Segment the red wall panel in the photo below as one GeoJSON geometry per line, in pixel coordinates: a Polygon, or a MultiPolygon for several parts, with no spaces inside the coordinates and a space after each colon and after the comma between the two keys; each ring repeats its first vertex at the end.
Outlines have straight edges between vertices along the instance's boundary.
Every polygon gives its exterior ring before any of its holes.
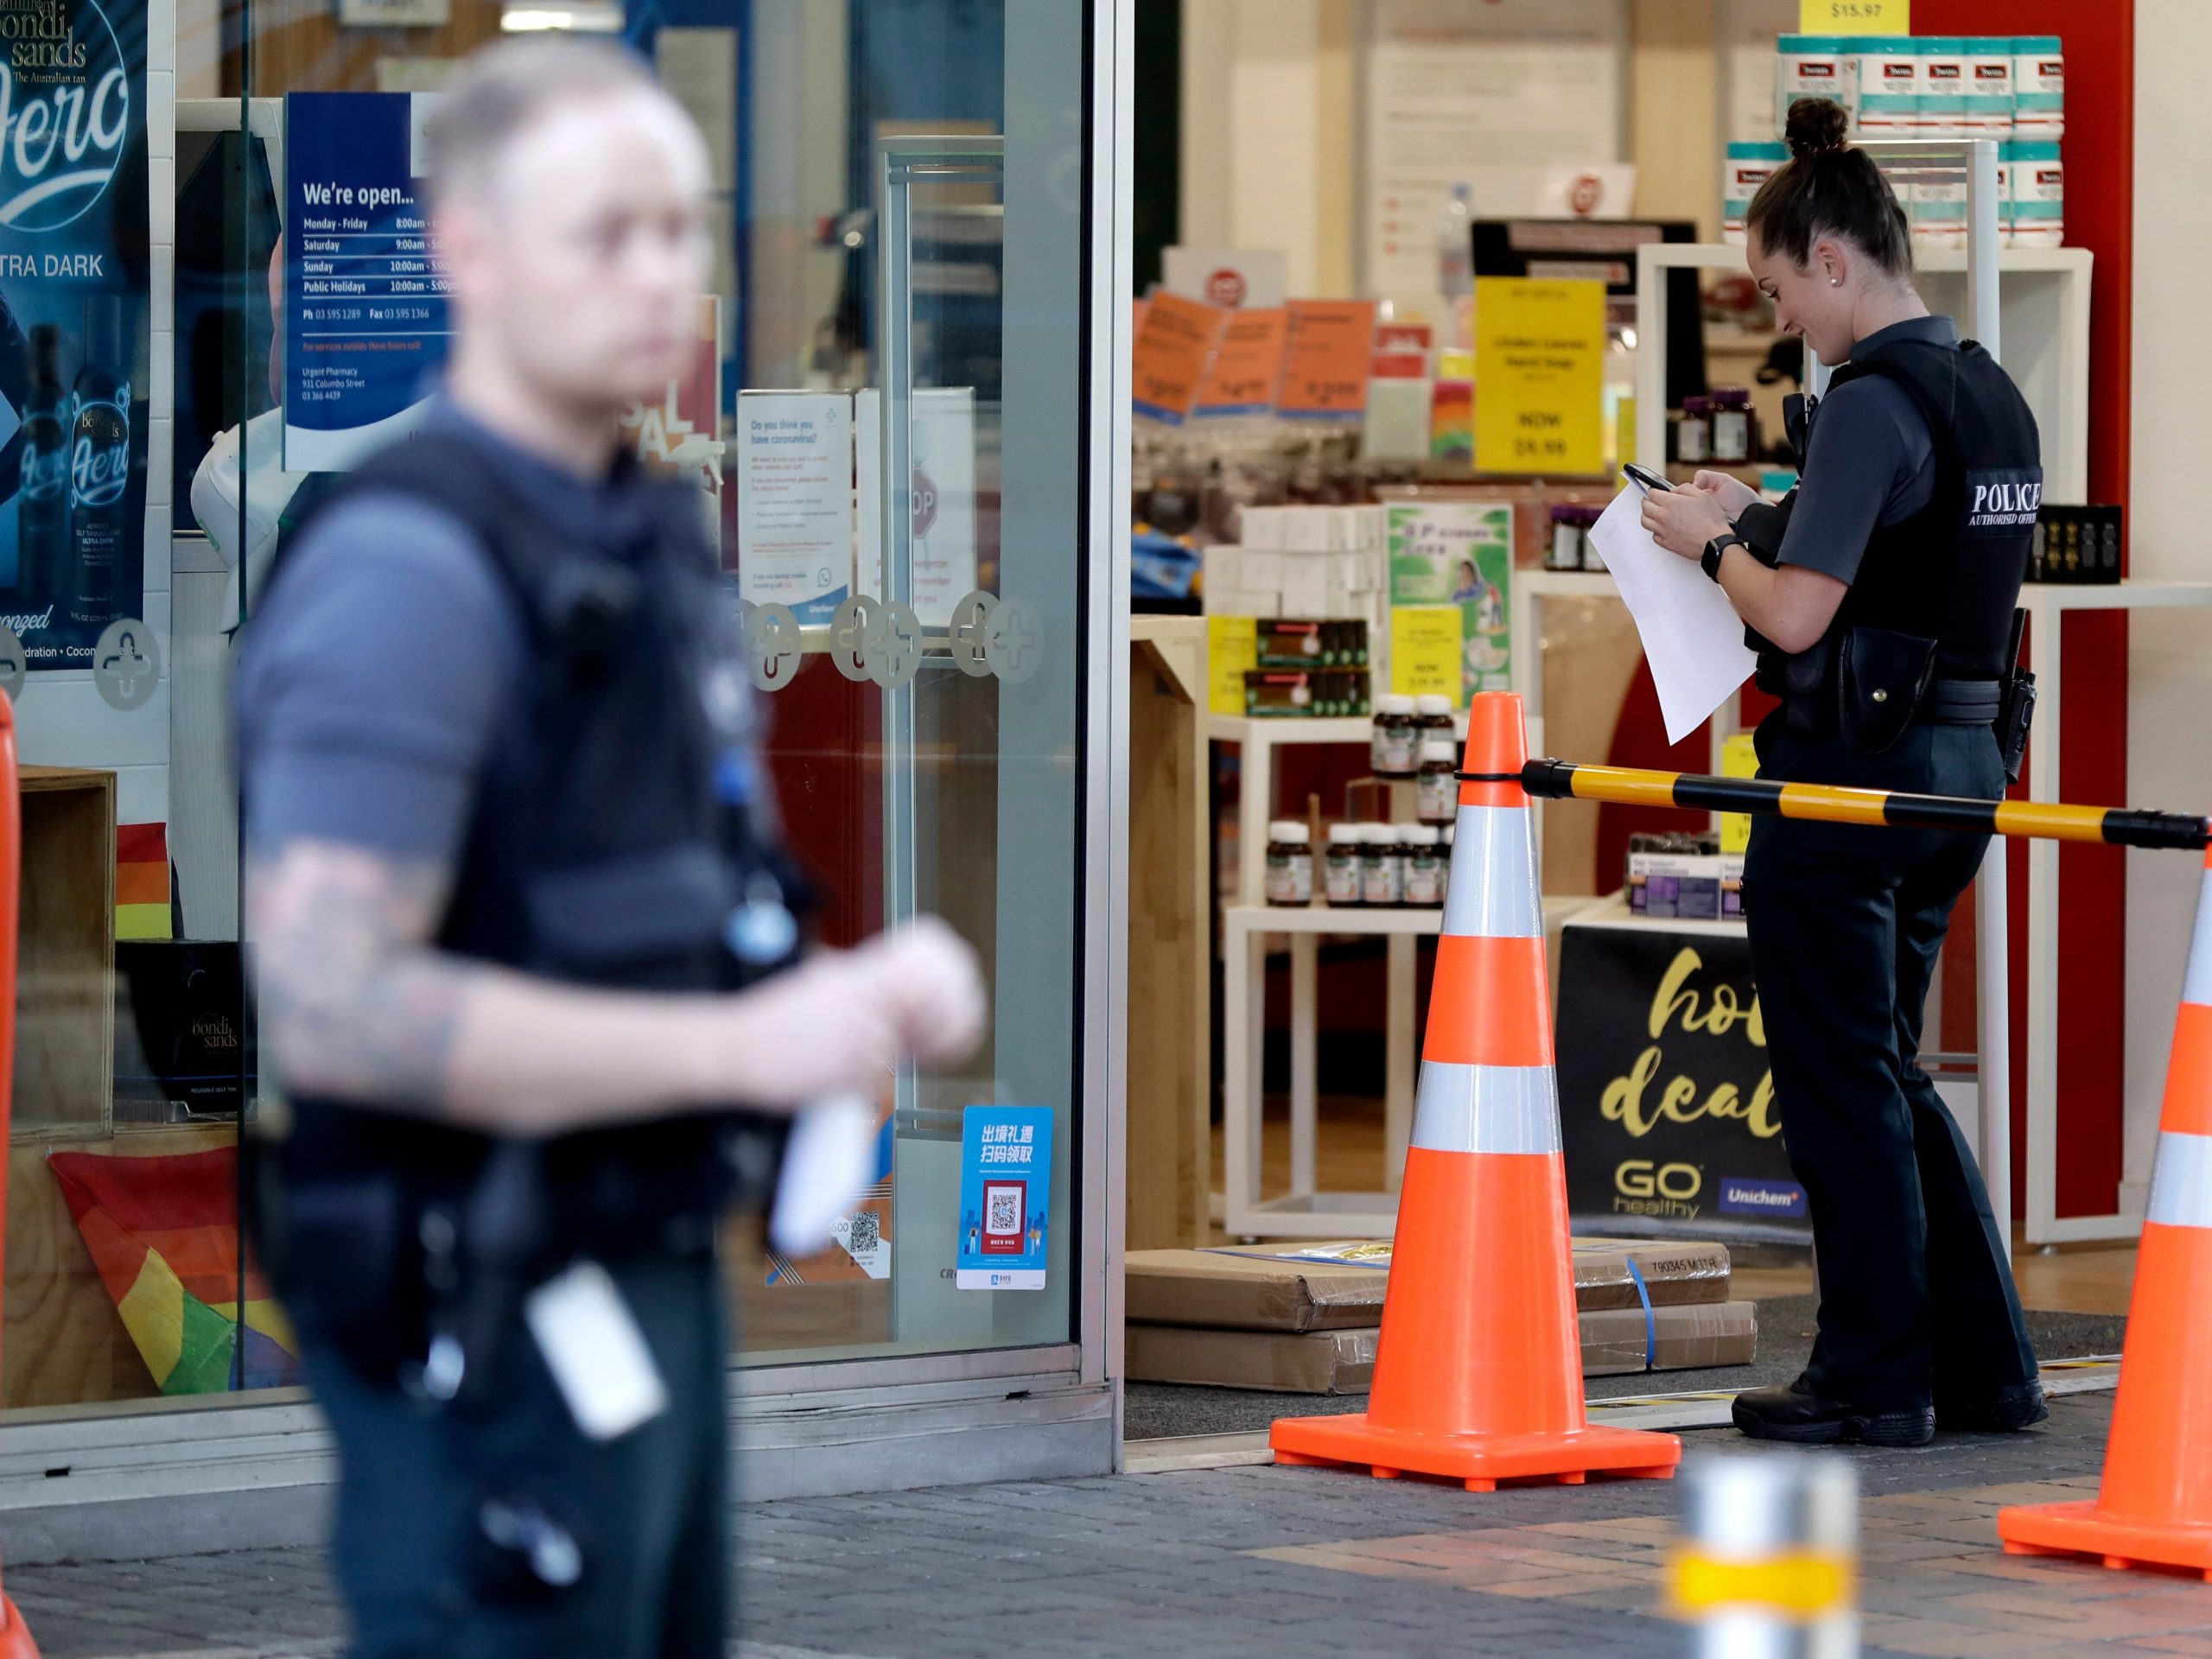
{"type": "MultiPolygon", "coordinates": [[[[2089,492],[2092,501],[2124,504],[2128,500],[2132,346],[2134,0],[2083,6],[2076,0],[1916,0],[1915,32],[1928,34],[2052,34],[2063,40],[2069,80],[2065,140],[2067,242],[2094,253],[2091,310],[2089,492]]],[[[2106,1213],[2115,1208],[2122,1162],[2125,912],[2124,853],[2109,848],[2069,847],[2060,850],[2059,1214],[2106,1213]]],[[[2071,615],[2063,620],[2067,689],[2062,727],[2063,798],[2093,804],[2126,800],[2127,636],[2124,613],[2071,615]]],[[[2009,873],[2012,950],[2014,1134],[2016,1147],[2024,1146],[2025,848],[2014,845],[2009,873]]],[[[1971,1009],[1971,952],[1957,951],[1947,981],[1946,1008],[1971,1009]]],[[[1947,1044],[1972,1048],[1972,1029],[1946,1017],[1947,1044]]],[[[2015,1156],[2015,1208],[2024,1203],[2024,1159],[2015,1156]]]]}

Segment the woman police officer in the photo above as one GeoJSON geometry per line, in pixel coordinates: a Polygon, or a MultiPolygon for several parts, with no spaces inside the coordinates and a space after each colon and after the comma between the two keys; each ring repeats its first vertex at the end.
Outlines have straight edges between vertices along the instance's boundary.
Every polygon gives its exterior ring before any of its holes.
{"type": "MultiPolygon", "coordinates": [[[[1787,124],[1791,155],[1748,210],[1749,266],[1785,332],[1801,334],[1824,363],[1840,365],[1800,439],[1802,484],[1777,508],[1723,473],[1645,500],[1643,524],[1669,551],[1699,561],[1745,620],[1759,657],[1759,684],[1784,700],[1756,734],[1763,777],[1994,799],[2006,781],[1994,722],[2042,482],[2035,423],[2018,391],[1987,353],[1926,308],[1913,288],[1907,217],[1871,158],[1845,144],[1843,110],[1810,99],[1794,105],[1787,124]]],[[[1918,1446],[1944,1427],[2018,1429],[2047,1415],[2005,1253],[1968,1146],[1917,1060],[1924,998],[1953,906],[1981,863],[1986,836],[1758,819],[1745,861],[1745,907],[1786,1147],[1809,1202],[1821,1292],[1818,1340],[1797,1382],[1739,1395],[1734,1421],[1756,1438],[1918,1446]]]]}

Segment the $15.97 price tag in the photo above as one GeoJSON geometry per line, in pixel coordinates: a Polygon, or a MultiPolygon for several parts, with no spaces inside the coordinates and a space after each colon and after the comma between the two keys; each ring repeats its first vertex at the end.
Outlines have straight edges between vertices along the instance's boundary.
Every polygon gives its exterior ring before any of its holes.
{"type": "Polygon", "coordinates": [[[1800,0],[1800,32],[1808,34],[1907,35],[1910,33],[1910,0],[1800,0]]]}

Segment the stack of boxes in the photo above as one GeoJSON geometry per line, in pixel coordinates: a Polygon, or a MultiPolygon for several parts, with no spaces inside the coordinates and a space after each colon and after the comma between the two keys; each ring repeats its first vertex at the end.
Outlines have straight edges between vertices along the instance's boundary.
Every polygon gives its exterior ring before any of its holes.
{"type": "Polygon", "coordinates": [[[1287,505],[1243,509],[1242,545],[1218,545],[1205,550],[1204,603],[1206,614],[1272,620],[1360,624],[1361,644],[1357,663],[1325,665],[1362,667],[1387,683],[1388,601],[1383,510],[1378,506],[1287,505]]]}
{"type": "MultiPolygon", "coordinates": [[[[2064,57],[2057,36],[1828,36],[1794,35],[1779,37],[1775,111],[1777,132],[1784,128],[1789,107],[1802,98],[1827,99],[1846,107],[1853,137],[1863,138],[1991,138],[1999,143],[1999,213],[2006,246],[2056,247],[2063,245],[2063,169],[2058,144],[2064,130],[2064,57]]],[[[1901,186],[1916,241],[1938,247],[1964,246],[1967,191],[1961,181],[1942,181],[1901,186]]],[[[1725,220],[1730,240],[1740,240],[1743,207],[1785,153],[1765,143],[1728,146],[1725,220]]]]}
{"type": "MultiPolygon", "coordinates": [[[[1391,1249],[1389,1242],[1360,1242],[1187,1250],[1131,1251],[1126,1266],[1127,1374],[1131,1380],[1294,1393],[1356,1394],[1371,1387],[1391,1249]]],[[[1756,1353],[1756,1305],[1731,1300],[1732,1268],[1726,1246],[1711,1242],[1577,1239],[1572,1248],[1583,1372],[1596,1376],[1749,1363],[1756,1353]]]]}
{"type": "Polygon", "coordinates": [[[1319,620],[1360,620],[1369,622],[1371,634],[1384,632],[1384,521],[1380,506],[1249,506],[1243,512],[1243,545],[1206,549],[1205,594],[1207,613],[1319,620]]]}

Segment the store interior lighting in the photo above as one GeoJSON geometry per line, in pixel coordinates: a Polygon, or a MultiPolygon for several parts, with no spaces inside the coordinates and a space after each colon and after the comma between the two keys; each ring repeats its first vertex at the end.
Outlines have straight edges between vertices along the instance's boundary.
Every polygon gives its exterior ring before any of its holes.
{"type": "Polygon", "coordinates": [[[533,32],[556,30],[607,34],[619,34],[625,23],[624,8],[615,0],[579,0],[575,3],[554,5],[511,5],[503,10],[501,29],[509,32],[533,32]]]}

